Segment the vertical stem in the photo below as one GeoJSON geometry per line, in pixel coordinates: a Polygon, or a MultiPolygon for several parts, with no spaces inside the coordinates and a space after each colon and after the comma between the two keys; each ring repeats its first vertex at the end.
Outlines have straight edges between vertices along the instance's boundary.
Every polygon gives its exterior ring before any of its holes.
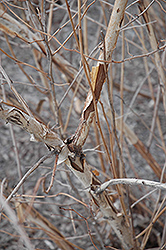
{"type": "Polygon", "coordinates": [[[52,18],[53,16],[53,6],[55,5],[53,5],[54,0],[53,1],[51,4],[50,2],[50,10],[48,20],[47,33],[50,34],[51,34],[52,18]]]}
{"type": "Polygon", "coordinates": [[[82,62],[83,64],[83,48],[82,35],[82,31],[81,26],[82,28],[81,21],[81,0],[78,0],[78,21],[79,29],[78,27],[79,33],[79,44],[81,56],[82,62]]]}
{"type": "MultiPolygon", "coordinates": [[[[101,151],[100,140],[98,131],[97,126],[95,120],[93,122],[94,126],[94,130],[96,139],[96,142],[98,146],[98,150],[101,151]]],[[[101,153],[98,153],[100,161],[102,171],[104,171],[105,170],[103,157],[101,153]]]]}
{"type": "MultiPolygon", "coordinates": [[[[120,105],[121,108],[120,113],[120,142],[121,152],[123,152],[123,117],[124,113],[123,100],[123,95],[124,79],[124,63],[121,63],[121,74],[120,91],[120,98],[121,96],[120,105]]],[[[125,55],[125,34],[123,29],[122,31],[122,60],[124,59],[125,55]]],[[[123,164],[120,160],[120,178],[123,178],[124,176],[125,169],[123,168],[123,164]]],[[[122,23],[123,26],[124,22],[124,20],[122,23]]]]}
{"type": "MultiPolygon", "coordinates": [[[[88,54],[88,37],[87,26],[87,22],[86,13],[85,16],[83,20],[83,24],[84,36],[84,52],[87,56],[88,54]]],[[[86,9],[86,4],[87,0],[83,0],[84,6],[84,12],[86,9]]]]}
{"type": "MultiPolygon", "coordinates": [[[[114,4],[114,6],[109,23],[107,30],[106,37],[105,36],[106,52],[106,60],[108,61],[110,60],[111,62],[111,57],[114,50],[116,46],[117,41],[119,34],[120,29],[122,20],[123,20],[124,16],[125,9],[128,1],[126,0],[116,0],[114,4]],[[115,34],[116,31],[116,36],[115,34]]],[[[103,53],[101,53],[99,59],[103,59],[104,57],[103,53]]]]}

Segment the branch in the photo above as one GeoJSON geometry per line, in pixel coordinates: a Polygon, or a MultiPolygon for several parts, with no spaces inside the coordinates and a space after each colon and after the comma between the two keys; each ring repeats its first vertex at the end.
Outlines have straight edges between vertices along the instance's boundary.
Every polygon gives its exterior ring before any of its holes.
{"type": "MultiPolygon", "coordinates": [[[[129,143],[133,145],[142,156],[147,162],[154,172],[158,178],[160,178],[162,173],[162,170],[160,166],[142,142],[137,136],[131,128],[124,122],[123,123],[123,133],[126,138],[129,142],[129,143]]],[[[116,123],[116,127],[120,132],[120,119],[119,121],[118,116],[116,113],[116,117],[115,121],[116,123]]],[[[110,118],[111,120],[111,117],[110,110],[107,114],[110,118]]],[[[164,174],[164,180],[166,180],[166,174],[164,174]]]]}
{"type": "Polygon", "coordinates": [[[54,155],[56,151],[54,150],[48,154],[44,156],[33,166],[29,169],[18,183],[12,191],[6,200],[6,202],[9,202],[13,197],[22,185],[26,180],[40,165],[41,164],[46,160],[52,157],[54,156],[52,155],[54,155]]]}
{"type": "Polygon", "coordinates": [[[166,184],[164,183],[157,182],[143,179],[128,178],[126,179],[127,178],[124,178],[120,179],[113,179],[106,182],[100,185],[100,187],[98,187],[95,191],[94,190],[95,194],[100,194],[110,185],[124,184],[127,185],[131,186],[132,185],[137,185],[148,186],[156,189],[157,187],[157,189],[166,190],[166,184]]]}
{"type": "MultiPolygon", "coordinates": [[[[45,47],[43,41],[42,41],[40,36],[36,34],[42,32],[39,30],[32,32],[33,28],[24,22],[26,24],[23,24],[7,13],[2,9],[1,10],[1,5],[0,7],[0,30],[7,34],[13,38],[17,37],[22,41],[28,44],[29,44],[39,51],[45,55],[46,55],[45,47]]],[[[61,55],[57,54],[52,58],[53,63],[61,72],[66,75],[67,81],[68,82],[72,82],[75,77],[77,73],[77,70],[66,60],[61,55]]],[[[80,82],[85,86],[85,82],[83,78],[80,82]]],[[[81,78],[82,77],[78,77],[77,82],[78,80],[78,83],[81,78]]],[[[48,34],[44,34],[48,36],[50,35],[48,34]]],[[[75,88],[75,85],[72,87],[75,88]]]]}
{"type": "MultiPolygon", "coordinates": [[[[0,117],[8,122],[18,125],[23,129],[32,134],[34,139],[38,141],[41,141],[47,145],[52,149],[59,151],[59,159],[58,164],[64,160],[66,164],[88,190],[95,204],[102,212],[104,217],[111,225],[121,242],[124,249],[128,250],[137,248],[134,243],[132,230],[130,225],[126,222],[126,218],[123,214],[119,214],[111,201],[109,196],[105,190],[100,194],[95,194],[96,186],[100,186],[101,184],[97,177],[92,173],[90,168],[85,159],[82,149],[88,135],[90,127],[97,109],[96,105],[99,99],[102,88],[105,81],[107,67],[105,67],[104,63],[99,63],[97,66],[92,68],[91,77],[90,88],[81,117],[81,121],[75,134],[64,143],[55,132],[51,130],[45,125],[39,122],[34,118],[29,116],[25,113],[15,108],[11,110],[4,110],[1,104],[0,109],[0,117]]],[[[116,0],[110,21],[105,39],[106,57],[107,61],[111,57],[112,53],[115,48],[119,33],[119,29],[124,16],[124,11],[128,0],[116,0]]],[[[103,54],[101,54],[99,59],[105,58],[103,54]]]]}
{"type": "MultiPolygon", "coordinates": [[[[99,99],[102,88],[106,78],[106,68],[104,62],[100,62],[96,67],[92,67],[91,76],[91,80],[90,89],[83,109],[80,123],[74,135],[71,139],[72,148],[73,146],[82,147],[84,144],[88,135],[91,124],[95,115],[95,107],[99,99]]],[[[100,60],[106,59],[108,62],[116,46],[117,41],[119,34],[119,29],[124,16],[125,9],[127,4],[127,0],[121,1],[123,0],[116,0],[114,6],[111,16],[107,31],[105,38],[105,50],[106,58],[104,58],[104,52],[101,52],[99,59],[100,60]]]]}
{"type": "Polygon", "coordinates": [[[134,244],[134,242],[132,236],[132,231],[130,227],[126,222],[126,220],[123,214],[120,214],[114,206],[109,196],[106,191],[103,192],[99,194],[95,194],[96,187],[100,186],[101,184],[100,182],[95,175],[91,172],[91,168],[90,167],[86,161],[83,154],[80,156],[75,156],[75,154],[71,155],[73,156],[69,155],[67,160],[65,161],[66,165],[70,168],[77,178],[81,181],[84,186],[89,192],[93,202],[94,202],[96,206],[100,209],[102,213],[104,218],[106,219],[108,223],[110,223],[118,238],[119,238],[124,249],[128,250],[133,248],[134,244]]]}
{"type": "MultiPolygon", "coordinates": [[[[21,223],[25,222],[26,221],[35,224],[39,229],[44,231],[57,245],[60,249],[65,250],[74,250],[74,244],[71,243],[67,240],[65,238],[55,226],[48,220],[37,211],[34,207],[30,206],[28,202],[26,203],[22,202],[22,200],[17,198],[18,199],[12,200],[15,205],[17,213],[17,218],[19,218],[19,225],[22,231],[21,223]]],[[[0,189],[1,197],[3,194],[4,200],[3,205],[5,210],[7,204],[5,199],[6,195],[12,191],[7,187],[3,189],[3,182],[1,183],[0,181],[1,186],[0,189]]],[[[10,214],[10,218],[13,212],[13,211],[9,206],[9,209],[11,209],[10,214]]],[[[32,250],[33,248],[34,247],[29,248],[32,250]]],[[[13,223],[14,225],[14,220],[13,223]]]]}
{"type": "Polygon", "coordinates": [[[149,56],[154,54],[159,51],[163,51],[162,50],[164,51],[166,47],[166,44],[162,45],[164,46],[159,47],[156,49],[150,52],[140,55],[136,55],[129,58],[124,59],[119,61],[112,60],[113,63],[122,63],[128,61],[130,61],[137,58],[149,57],[149,56]]]}
{"type": "MultiPolygon", "coordinates": [[[[148,16],[148,11],[146,12],[144,11],[148,8],[144,5],[144,1],[142,0],[140,1],[139,2],[139,8],[142,13],[143,13],[143,17],[145,21],[146,24],[147,22],[147,26],[146,26],[148,31],[149,39],[151,47],[153,50],[157,50],[158,48],[158,43],[152,24],[150,23],[151,21],[149,14],[148,16]]],[[[162,90],[163,98],[163,104],[165,111],[165,115],[166,113],[166,75],[164,71],[164,67],[161,60],[159,52],[156,52],[154,55],[156,70],[158,74],[160,82],[160,85],[164,88],[160,89],[162,90]]]]}
{"type": "MultiPolygon", "coordinates": [[[[97,103],[100,97],[100,95],[106,76],[107,65],[103,63],[98,63],[97,67],[92,67],[91,76],[90,89],[82,112],[80,124],[79,124],[78,128],[73,136],[67,140],[67,146],[69,150],[68,158],[65,162],[67,165],[87,189],[88,189],[93,201],[98,207],[102,211],[103,215],[111,225],[116,233],[122,244],[124,249],[131,249],[134,247],[136,247],[132,237],[133,237],[131,227],[126,221],[126,219],[121,213],[120,217],[117,210],[112,203],[106,191],[105,191],[98,195],[94,193],[96,186],[100,185],[100,182],[97,178],[91,171],[89,166],[86,161],[83,153],[82,152],[82,147],[84,144],[88,135],[90,127],[96,112],[97,112],[97,103]]],[[[124,16],[124,13],[127,2],[122,0],[116,0],[114,7],[105,39],[106,57],[107,62],[111,56],[114,49],[115,49],[119,33],[119,29],[124,16]]],[[[100,60],[104,58],[103,52],[99,58],[100,60]]]]}
{"type": "MultiPolygon", "coordinates": [[[[94,203],[102,210],[104,216],[111,224],[118,237],[121,241],[125,249],[130,249],[133,244],[131,230],[126,223],[124,217],[118,215],[118,212],[112,203],[106,191],[99,195],[94,194],[95,186],[101,184],[99,180],[92,174],[91,169],[87,163],[85,159],[83,153],[76,157],[76,151],[72,152],[69,151],[68,145],[65,145],[55,132],[52,131],[43,124],[30,117],[23,112],[19,110],[14,108],[11,110],[4,110],[1,104],[0,107],[0,117],[10,123],[17,125],[31,134],[32,134],[36,141],[41,141],[46,144],[51,148],[54,148],[59,151],[58,165],[59,164],[64,161],[66,164],[83,184],[86,189],[87,187],[94,203]]],[[[30,169],[24,176],[17,185],[10,195],[8,196],[7,201],[9,201],[18,190],[25,181],[45,159],[52,156],[54,154],[54,150],[50,154],[45,156],[30,169]]]]}

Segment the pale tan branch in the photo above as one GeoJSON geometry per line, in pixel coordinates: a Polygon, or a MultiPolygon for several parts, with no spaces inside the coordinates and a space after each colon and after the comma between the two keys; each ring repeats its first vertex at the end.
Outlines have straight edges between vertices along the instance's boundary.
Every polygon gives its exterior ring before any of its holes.
{"type": "Polygon", "coordinates": [[[91,172],[91,168],[90,167],[84,158],[84,155],[81,155],[81,157],[75,156],[75,154],[71,154],[65,162],[67,165],[82,183],[86,188],[89,192],[91,196],[93,201],[96,205],[101,211],[104,217],[111,225],[116,234],[121,241],[123,248],[127,250],[132,249],[133,249],[134,245],[134,242],[132,236],[132,230],[130,226],[126,223],[126,220],[123,214],[118,213],[117,209],[114,206],[109,196],[106,191],[103,192],[98,195],[95,194],[95,192],[96,188],[100,186],[102,184],[100,182],[95,175],[91,172]]]}
{"type": "Polygon", "coordinates": [[[156,189],[157,187],[157,189],[166,190],[166,184],[164,183],[157,182],[144,179],[127,178],[121,178],[117,179],[113,179],[106,182],[102,184],[101,185],[96,191],[95,189],[95,193],[98,194],[102,193],[109,185],[114,185],[121,184],[130,185],[128,186],[137,185],[148,186],[156,189]]]}
{"type": "MultiPolygon", "coordinates": [[[[126,6],[128,1],[126,0],[120,1],[122,0],[116,0],[114,4],[114,5],[110,20],[107,30],[105,38],[106,57],[105,60],[109,61],[111,57],[114,49],[115,49],[120,30],[121,24],[123,20],[126,6]]],[[[100,59],[104,59],[104,55],[102,52],[99,58],[100,59]]]]}

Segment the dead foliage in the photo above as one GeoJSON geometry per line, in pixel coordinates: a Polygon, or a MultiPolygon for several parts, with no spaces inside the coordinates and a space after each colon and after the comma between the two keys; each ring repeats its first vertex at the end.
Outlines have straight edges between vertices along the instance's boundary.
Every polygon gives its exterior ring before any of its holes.
{"type": "Polygon", "coordinates": [[[115,0],[111,2],[84,1],[30,1],[0,1],[1,61],[0,69],[1,75],[0,103],[1,133],[1,193],[0,197],[1,209],[1,223],[0,232],[4,237],[8,236],[3,244],[6,250],[8,245],[17,250],[18,246],[11,243],[13,239],[22,250],[24,246],[28,249],[135,249],[141,250],[150,248],[164,249],[166,245],[165,214],[165,179],[166,155],[165,134],[166,95],[165,52],[166,6],[165,1],[146,0],[142,1],[115,0]],[[31,135],[30,141],[24,131],[31,135]],[[9,221],[14,229],[8,226],[9,221]]]}

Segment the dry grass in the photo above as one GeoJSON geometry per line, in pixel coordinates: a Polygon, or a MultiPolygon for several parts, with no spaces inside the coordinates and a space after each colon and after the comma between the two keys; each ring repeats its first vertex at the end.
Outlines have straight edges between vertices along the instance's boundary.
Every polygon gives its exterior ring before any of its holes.
{"type": "Polygon", "coordinates": [[[0,70],[1,74],[0,133],[0,160],[1,192],[0,201],[2,206],[0,228],[0,243],[4,249],[87,249],[131,249],[166,249],[165,212],[165,192],[160,189],[166,187],[161,183],[166,181],[165,169],[166,165],[166,89],[165,56],[166,4],[164,0],[158,1],[128,1],[123,21],[118,14],[121,10],[120,0],[115,1],[117,14],[110,20],[114,1],[70,1],[46,1],[1,1],[0,6],[0,41],[1,61],[0,70]],[[105,186],[100,184],[112,179],[123,179],[109,182],[105,186]],[[30,141],[29,136],[24,130],[28,132],[36,143],[30,141]],[[133,178],[142,179],[136,182],[133,178]],[[10,123],[7,126],[3,120],[10,123]]]}

